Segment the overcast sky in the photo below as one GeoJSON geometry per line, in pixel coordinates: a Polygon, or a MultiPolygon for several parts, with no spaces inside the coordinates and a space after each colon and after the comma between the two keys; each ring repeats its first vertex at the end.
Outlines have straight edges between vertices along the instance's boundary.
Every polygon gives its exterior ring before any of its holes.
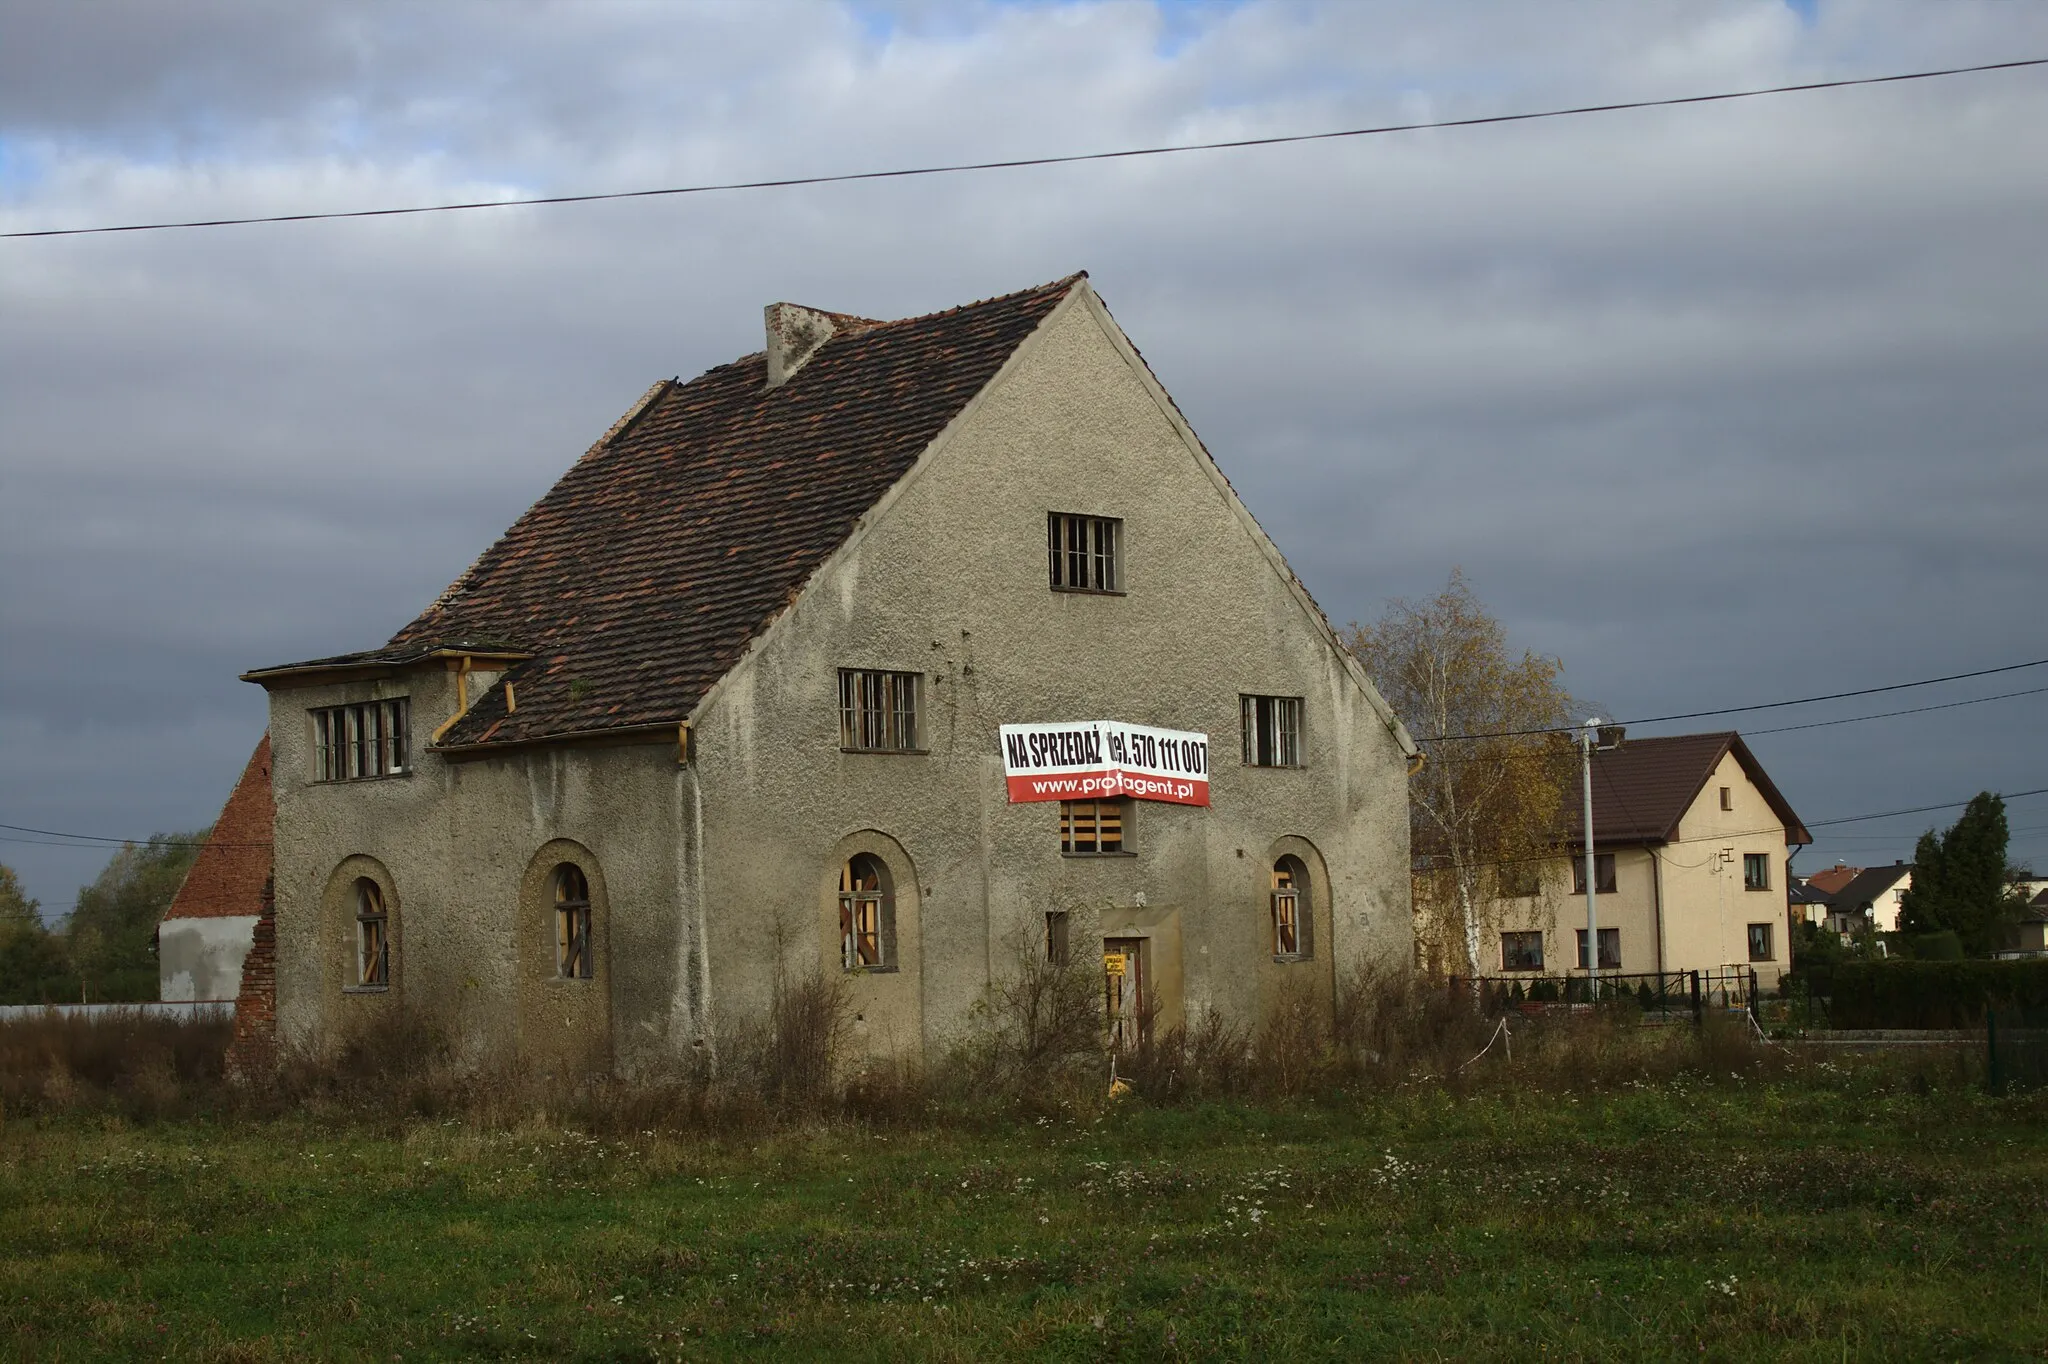
{"type": "MultiPolygon", "coordinates": [[[[122,836],[208,824],[266,721],[243,669],[376,645],[417,612],[650,384],[760,349],[761,305],[783,299],[881,318],[921,313],[1083,269],[1333,619],[1373,617],[1388,597],[1430,594],[1460,564],[1520,646],[1562,657],[1570,687],[1624,719],[1849,689],[2048,657],[2048,269],[2048,68],[1704,106],[1228,152],[858,185],[359,221],[0,242],[0,823],[122,836]]],[[[0,230],[366,207],[813,174],[1458,117],[2048,56],[2048,6],[2000,1],[1233,4],[311,3],[0,3],[0,230]]],[[[1814,820],[2048,785],[2047,695],[1753,739],[1794,807],[1814,820]]],[[[2047,685],[2048,670],[1735,720],[1746,731],[2047,685]]],[[[64,910],[105,854],[10,841],[0,851],[50,911],[64,910]]],[[[1801,855],[1800,868],[1910,857],[1915,834],[1947,813],[1851,825],[1801,855]]],[[[2048,870],[2048,798],[2013,803],[2014,851],[2048,870]]]]}

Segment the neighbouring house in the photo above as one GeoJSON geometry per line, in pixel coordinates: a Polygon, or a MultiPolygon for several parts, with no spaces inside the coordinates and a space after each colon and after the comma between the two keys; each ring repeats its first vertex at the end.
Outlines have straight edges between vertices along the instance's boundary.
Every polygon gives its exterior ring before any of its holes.
{"type": "Polygon", "coordinates": [[[1912,882],[1912,867],[1900,860],[1889,866],[1863,869],[1831,895],[1826,926],[1840,933],[1851,934],[1874,930],[1879,933],[1897,932],[1903,899],[1912,882]]]}
{"type": "Polygon", "coordinates": [[[778,992],[817,977],[843,982],[854,1046],[867,1055],[931,1059],[971,1024],[990,987],[1037,961],[1077,959],[1101,980],[1111,1036],[1124,1040],[1217,1010],[1246,1022],[1304,991],[1328,1009],[1337,979],[1359,964],[1411,959],[1406,772],[1415,746],[1081,275],[905,321],[878,321],[784,304],[766,309],[766,348],[690,380],[657,382],[467,572],[382,647],[247,673],[269,693],[273,762],[278,1040],[317,1051],[399,1015],[437,1025],[471,1056],[515,1049],[541,1073],[646,1072],[712,1058],[727,1040],[766,1021],[778,992]]]}
{"type": "Polygon", "coordinates": [[[162,919],[157,933],[161,999],[167,1001],[235,1001],[241,988],[243,968],[263,909],[264,888],[271,875],[272,806],[270,741],[267,737],[258,744],[162,919]]]}
{"type": "Polygon", "coordinates": [[[2026,957],[2048,955],[2048,888],[2042,888],[2022,909],[2016,921],[2007,926],[2004,950],[1996,954],[2002,957],[2026,957]]]}
{"type": "MultiPolygon", "coordinates": [[[[1773,986],[1790,963],[1787,847],[1813,841],[1797,816],[1737,732],[1628,739],[1620,748],[1592,755],[1596,968],[1626,974],[1753,967],[1762,986],[1773,986]]],[[[1565,817],[1573,856],[1535,865],[1520,894],[1496,905],[1500,972],[1561,975],[1585,971],[1587,962],[1583,802],[1577,782],[1570,791],[1565,817]]]]}
{"type": "Polygon", "coordinates": [[[1822,924],[1832,906],[1832,899],[1827,892],[1814,883],[1814,878],[1793,877],[1788,886],[1788,902],[1793,921],[1813,925],[1822,924]]]}

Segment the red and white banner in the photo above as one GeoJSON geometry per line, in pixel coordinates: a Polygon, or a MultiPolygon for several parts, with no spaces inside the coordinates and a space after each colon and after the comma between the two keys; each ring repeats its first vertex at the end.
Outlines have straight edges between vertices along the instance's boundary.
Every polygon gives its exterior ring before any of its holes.
{"type": "Polygon", "coordinates": [[[1163,729],[1114,721],[1088,721],[1000,726],[1010,803],[1099,798],[1128,797],[1198,806],[1209,805],[1209,748],[1207,734],[1163,729]]]}

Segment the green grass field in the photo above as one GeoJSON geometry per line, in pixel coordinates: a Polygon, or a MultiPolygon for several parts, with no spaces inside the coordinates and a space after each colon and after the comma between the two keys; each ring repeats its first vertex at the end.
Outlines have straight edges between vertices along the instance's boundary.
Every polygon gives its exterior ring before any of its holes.
{"type": "Polygon", "coordinates": [[[1534,1094],[1499,1084],[1462,1097],[1434,1084],[1292,1107],[1239,1103],[1160,1109],[1127,1099],[1098,1116],[983,1123],[789,1127],[750,1139],[488,1128],[465,1121],[349,1122],[302,1116],[131,1121],[76,1113],[10,1119],[0,1130],[0,1336],[23,1358],[716,1358],[1357,1358],[2014,1359],[2048,1354],[2048,1101],[1997,1098],[1874,1063],[1843,1063],[1744,1078],[1687,1076],[1596,1092],[1534,1094]]]}

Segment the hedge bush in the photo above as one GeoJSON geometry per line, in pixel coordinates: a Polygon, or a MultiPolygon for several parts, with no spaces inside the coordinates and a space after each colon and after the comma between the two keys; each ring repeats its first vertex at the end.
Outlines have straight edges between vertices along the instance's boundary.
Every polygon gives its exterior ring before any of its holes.
{"type": "Polygon", "coordinates": [[[2048,1017],[2048,959],[2005,961],[1930,961],[1896,959],[1841,963],[1833,971],[1830,1017],[1837,1028],[1957,1029],[1982,1026],[1987,1008],[2037,1022],[2048,1017]]]}

